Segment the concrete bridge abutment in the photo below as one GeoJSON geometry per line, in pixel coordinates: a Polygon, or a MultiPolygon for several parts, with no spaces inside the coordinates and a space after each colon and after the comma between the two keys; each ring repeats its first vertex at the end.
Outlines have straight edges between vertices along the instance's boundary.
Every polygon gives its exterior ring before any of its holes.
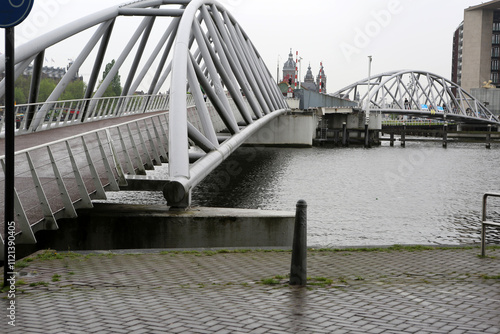
{"type": "Polygon", "coordinates": [[[78,217],[74,219],[62,219],[58,221],[59,231],[41,231],[37,233],[37,249],[30,249],[26,255],[40,249],[53,249],[61,251],[76,250],[146,249],[205,248],[246,248],[255,247],[288,248],[292,247],[295,212],[243,209],[198,207],[180,211],[170,211],[166,205],[132,205],[95,203],[94,208],[78,210],[78,217]]]}

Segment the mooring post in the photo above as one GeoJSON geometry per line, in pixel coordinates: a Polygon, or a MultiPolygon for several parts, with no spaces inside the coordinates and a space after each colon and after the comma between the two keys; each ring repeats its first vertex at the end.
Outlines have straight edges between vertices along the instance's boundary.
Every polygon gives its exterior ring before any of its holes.
{"type": "Polygon", "coordinates": [[[365,124],[365,144],[364,142],[365,148],[369,148],[370,146],[369,129],[369,125],[367,124],[365,124]]]}
{"type": "Polygon", "coordinates": [[[448,124],[449,123],[445,122],[443,128],[443,148],[447,148],[447,138],[448,124]]]}
{"type": "Polygon", "coordinates": [[[491,148],[491,124],[488,124],[488,133],[486,135],[486,148],[489,149],[491,148]]]}
{"type": "Polygon", "coordinates": [[[401,146],[404,147],[405,147],[405,139],[406,125],[407,124],[403,123],[403,127],[401,135],[401,146]]]}
{"type": "Polygon", "coordinates": [[[342,144],[344,147],[347,146],[348,142],[347,141],[347,127],[346,122],[343,122],[342,125],[342,144]]]}
{"type": "Polygon", "coordinates": [[[394,145],[394,132],[391,132],[390,135],[390,146],[393,147],[394,145]]]}
{"type": "Polygon", "coordinates": [[[294,231],[293,239],[292,252],[290,276],[290,285],[294,285],[305,286],[307,283],[307,203],[303,200],[299,200],[296,205],[296,211],[294,231]]]}

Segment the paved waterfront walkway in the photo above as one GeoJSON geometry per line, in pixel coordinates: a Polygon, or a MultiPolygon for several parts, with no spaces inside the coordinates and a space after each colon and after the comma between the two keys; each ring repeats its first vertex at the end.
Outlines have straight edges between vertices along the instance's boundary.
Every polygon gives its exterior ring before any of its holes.
{"type": "MultiPolygon", "coordinates": [[[[500,333],[500,248],[488,249],[486,258],[478,258],[479,248],[354,251],[308,251],[308,267],[309,285],[305,288],[288,287],[284,277],[289,272],[291,253],[275,251],[221,252],[166,252],[128,255],[105,253],[99,255],[57,254],[46,251],[31,256],[32,261],[21,261],[18,270],[22,275],[16,299],[16,328],[9,327],[5,316],[1,316],[0,333],[273,333],[500,333]]],[[[8,301],[5,297],[1,302],[4,311],[8,301]]]]}

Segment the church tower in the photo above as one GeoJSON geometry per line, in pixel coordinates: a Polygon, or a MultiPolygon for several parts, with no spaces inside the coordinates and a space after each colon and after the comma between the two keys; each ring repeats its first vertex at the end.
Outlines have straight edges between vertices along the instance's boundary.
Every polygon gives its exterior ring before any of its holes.
{"type": "Polygon", "coordinates": [[[318,75],[316,79],[316,84],[318,88],[317,91],[325,94],[327,93],[326,86],[326,82],[327,80],[322,63],[320,65],[320,70],[318,75]]]}
{"type": "Polygon", "coordinates": [[[283,82],[285,82],[289,84],[293,87],[295,83],[295,76],[296,64],[294,60],[293,59],[292,49],[290,49],[290,51],[288,59],[285,63],[283,67],[283,82]]]}
{"type": "Polygon", "coordinates": [[[304,89],[311,91],[316,91],[316,85],[314,81],[314,76],[312,72],[310,64],[309,64],[307,72],[303,83],[301,84],[304,89]]]}

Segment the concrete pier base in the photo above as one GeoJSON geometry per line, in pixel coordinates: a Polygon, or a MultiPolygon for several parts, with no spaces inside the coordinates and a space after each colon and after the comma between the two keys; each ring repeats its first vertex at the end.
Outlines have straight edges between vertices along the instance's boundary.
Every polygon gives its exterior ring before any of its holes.
{"type": "Polygon", "coordinates": [[[37,236],[39,249],[74,250],[131,249],[160,248],[199,248],[222,247],[291,247],[292,243],[295,216],[294,212],[220,208],[192,208],[186,211],[168,211],[168,207],[161,205],[94,204],[94,209],[78,210],[78,218],[58,221],[60,229],[56,231],[41,231],[37,236]]]}

